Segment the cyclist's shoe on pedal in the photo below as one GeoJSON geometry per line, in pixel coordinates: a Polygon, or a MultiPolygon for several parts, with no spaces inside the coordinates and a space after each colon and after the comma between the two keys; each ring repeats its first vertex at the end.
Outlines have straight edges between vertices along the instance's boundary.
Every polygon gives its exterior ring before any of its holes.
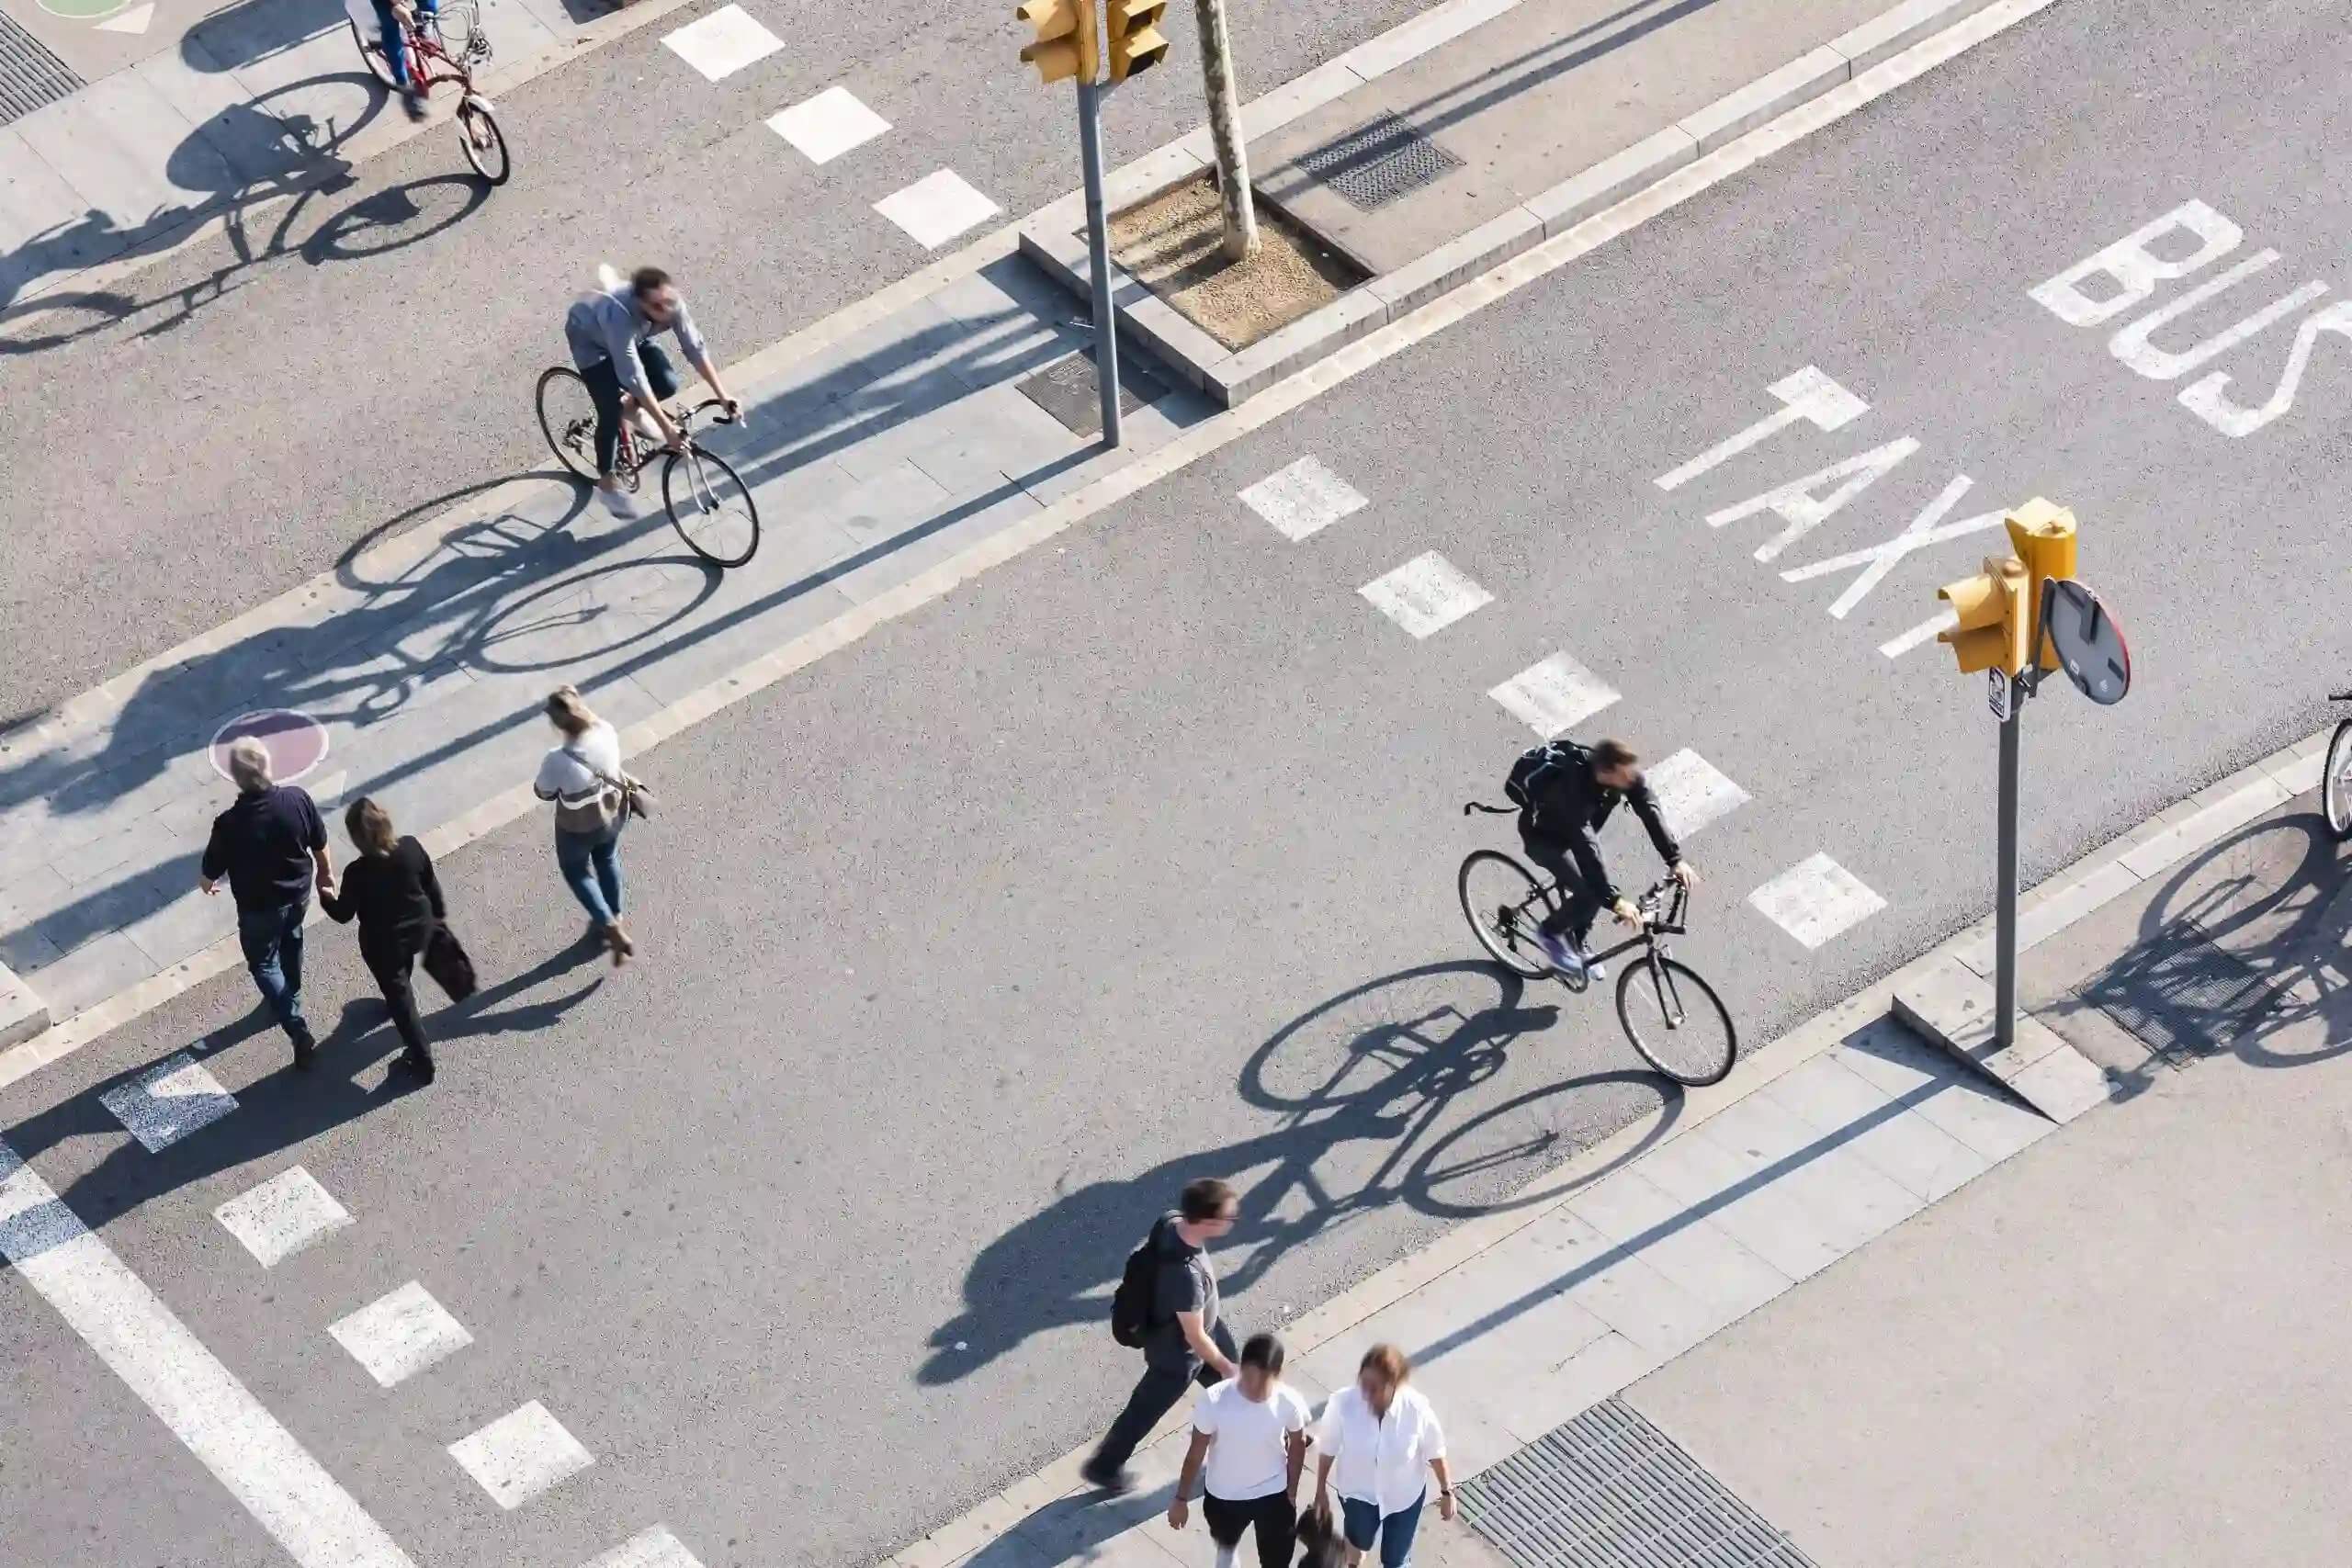
{"type": "Polygon", "coordinates": [[[424,94],[412,85],[402,89],[401,95],[402,105],[409,120],[420,122],[426,118],[426,101],[424,94]]]}
{"type": "Polygon", "coordinates": [[[1583,954],[1563,933],[1539,932],[1536,939],[1539,949],[1553,967],[1572,980],[1586,976],[1589,965],[1583,954]]]}
{"type": "Polygon", "coordinates": [[[618,519],[626,521],[637,520],[639,514],[626,492],[616,484],[609,487],[600,484],[594,487],[598,501],[610,514],[618,519]]]}

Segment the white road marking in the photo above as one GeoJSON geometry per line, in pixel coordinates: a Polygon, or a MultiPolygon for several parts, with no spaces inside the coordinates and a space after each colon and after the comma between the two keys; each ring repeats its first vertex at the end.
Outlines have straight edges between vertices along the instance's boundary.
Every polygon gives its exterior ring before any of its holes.
{"type": "Polygon", "coordinates": [[[1738,432],[1654,481],[1661,490],[1672,491],[1748,449],[1782,429],[1802,420],[1823,431],[1836,431],[1867,411],[1868,404],[1815,367],[1808,366],[1769,386],[1768,391],[1785,405],[1781,409],[1738,432]]]}
{"type": "Polygon", "coordinates": [[[1358,589],[1359,594],[1417,639],[1423,639],[1492,602],[1492,596],[1438,552],[1430,551],[1417,557],[1358,589]]]}
{"type": "MultiPolygon", "coordinates": [[[[2084,328],[2100,324],[2150,299],[2159,282],[2185,276],[2233,250],[2242,241],[2243,231],[2234,222],[2199,200],[2191,199],[2028,291],[2030,297],[2069,324],[2084,328]],[[2177,231],[2193,236],[2196,243],[2188,255],[2177,260],[2161,259],[2152,249],[2152,242],[2177,231]],[[2103,298],[2094,298],[2080,287],[2096,275],[2113,287],[2103,298]]],[[[2178,248],[2168,240],[2165,249],[2178,248]]]]}
{"type": "Polygon", "coordinates": [[[594,1457],[537,1401],[533,1401],[447,1447],[447,1450],[503,1510],[511,1510],[565,1479],[592,1466],[594,1457]]]}
{"type": "Polygon", "coordinates": [[[1707,514],[1707,525],[1717,529],[1768,510],[1786,524],[1782,531],[1756,549],[1753,558],[1769,562],[1917,451],[1921,442],[1907,435],[1830,465],[1748,499],[1707,514]],[[1825,495],[1813,494],[1816,487],[1841,480],[1825,495]]]}
{"type": "Polygon", "coordinates": [[[738,5],[730,4],[664,36],[662,42],[708,80],[716,82],[782,49],[782,41],[738,5]]]}
{"type": "Polygon", "coordinates": [[[1815,853],[1753,891],[1747,901],[1806,948],[1814,951],[1886,907],[1886,901],[1826,853],[1815,853]]]}
{"type": "Polygon", "coordinates": [[[1317,457],[1304,457],[1239,492],[1238,498],[1284,537],[1295,543],[1368,505],[1368,500],[1334,473],[1317,457]]]}
{"type": "Polygon", "coordinates": [[[98,1236],[89,1232],[40,1178],[0,1143],[0,1257],[81,1336],[97,1356],[169,1428],[302,1568],[415,1568],[413,1561],[98,1236]]]}
{"type": "Polygon", "coordinates": [[[1545,739],[1553,739],[1619,700],[1620,694],[1564,651],[1556,652],[1488,692],[1492,698],[1545,739]]]}
{"type": "Polygon", "coordinates": [[[150,1152],[156,1152],[234,1111],[237,1102],[189,1053],[182,1050],[130,1081],[108,1089],[100,1096],[101,1104],[150,1152]]]}
{"type": "Polygon", "coordinates": [[[389,1389],[472,1343],[471,1335],[418,1282],[413,1280],[330,1325],[329,1332],[381,1386],[389,1389]]]}
{"type": "Polygon", "coordinates": [[[812,163],[820,165],[889,130],[890,126],[845,88],[835,85],[811,98],[772,116],[765,124],[812,163]]]}
{"type": "Polygon", "coordinates": [[[702,1568],[702,1564],[665,1527],[657,1526],[583,1564],[581,1568],[702,1568]]]}
{"type": "Polygon", "coordinates": [[[1845,618],[1859,602],[1869,594],[1904,557],[1919,548],[2000,525],[2005,518],[2001,511],[1979,514],[1947,526],[1937,526],[1972,488],[1973,480],[1961,474],[1895,537],[1882,544],[1835,557],[1781,573],[1784,581],[1797,582],[1858,565],[1863,569],[1832,604],[1828,613],[1835,618],[1845,618]]]}
{"type": "Polygon", "coordinates": [[[143,35],[150,29],[156,6],[151,0],[94,25],[94,30],[133,35],[143,35]]]}
{"type": "Polygon", "coordinates": [[[354,1222],[348,1211],[303,1168],[298,1165],[215,1208],[213,1216],[266,1268],[269,1268],[354,1222]]]}
{"type": "Polygon", "coordinates": [[[1661,816],[1678,839],[1686,839],[1750,801],[1751,795],[1693,750],[1684,749],[1645,769],[1645,775],[1659,804],[1661,816]]]}
{"type": "Polygon", "coordinates": [[[1883,655],[1890,659],[1899,658],[1941,633],[1958,626],[1957,613],[1948,608],[1934,615],[1905,632],[1881,645],[1880,649],[1883,655]]]}
{"type": "Polygon", "coordinates": [[[2274,265],[2280,257],[2276,250],[2265,249],[2117,331],[2109,340],[2109,352],[2131,369],[2152,379],[2172,380],[2224,353],[2326,293],[2326,283],[2312,280],[2222,332],[2177,354],[2159,348],[2152,341],[2154,333],[2252,274],[2274,265]]]}
{"type": "Polygon", "coordinates": [[[874,204],[875,209],[908,233],[926,250],[934,249],[998,213],[1001,209],[951,170],[942,169],[874,204]]]}

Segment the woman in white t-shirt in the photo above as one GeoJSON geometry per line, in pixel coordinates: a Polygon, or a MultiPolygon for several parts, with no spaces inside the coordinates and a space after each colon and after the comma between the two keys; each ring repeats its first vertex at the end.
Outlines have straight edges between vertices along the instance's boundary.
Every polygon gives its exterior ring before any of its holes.
{"type": "Polygon", "coordinates": [[[548,696],[545,712],[564,739],[545,754],[535,783],[535,794],[556,805],[556,857],[564,880],[591,919],[591,937],[605,943],[616,968],[636,952],[622,923],[623,883],[616,847],[628,817],[628,786],[635,783],[623,770],[618,737],[612,726],[591,712],[575,686],[564,685],[548,696]]]}
{"type": "Polygon", "coordinates": [[[1407,1568],[1426,1498],[1429,1471],[1436,1478],[1441,1517],[1451,1521],[1455,1513],[1442,1431],[1429,1402],[1407,1384],[1410,1364],[1397,1346],[1376,1345],[1363,1358],[1356,1384],[1333,1393],[1314,1436],[1319,1450],[1316,1512],[1329,1516],[1335,1472],[1351,1568],[1360,1563],[1377,1538],[1382,1568],[1407,1568]]]}
{"type": "Polygon", "coordinates": [[[1296,1490],[1303,1472],[1309,1412],[1306,1399],[1279,1380],[1285,1352],[1274,1335],[1261,1333],[1250,1337],[1240,1351],[1237,1377],[1216,1383],[1196,1404],[1192,1441],[1168,1516],[1171,1529],[1183,1529],[1188,1517],[1187,1498],[1204,1476],[1204,1515],[1216,1552],[1216,1568],[1234,1568],[1242,1534],[1254,1525],[1260,1568],[1288,1568],[1295,1538],[1296,1490]]]}

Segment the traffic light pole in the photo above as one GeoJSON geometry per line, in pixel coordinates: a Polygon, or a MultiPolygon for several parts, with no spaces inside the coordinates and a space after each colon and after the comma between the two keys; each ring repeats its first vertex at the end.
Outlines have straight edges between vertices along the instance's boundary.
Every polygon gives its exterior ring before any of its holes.
{"type": "Polygon", "coordinates": [[[1999,727],[1998,753],[1995,1010],[1995,1048],[2006,1051],[2014,1042],[2016,1006],[2017,925],[2018,894],[2018,831],[2021,762],[2020,750],[2022,708],[2031,688],[2018,677],[2007,677],[2011,684],[2007,711],[1999,727]]]}
{"type": "Polygon", "coordinates": [[[1095,83],[1082,80],[1078,84],[1082,170],[1088,223],[1093,315],[1097,339],[1095,355],[1104,446],[1114,449],[1121,445],[1120,398],[1115,321],[1112,299],[1100,122],[1101,88],[1095,83]]]}

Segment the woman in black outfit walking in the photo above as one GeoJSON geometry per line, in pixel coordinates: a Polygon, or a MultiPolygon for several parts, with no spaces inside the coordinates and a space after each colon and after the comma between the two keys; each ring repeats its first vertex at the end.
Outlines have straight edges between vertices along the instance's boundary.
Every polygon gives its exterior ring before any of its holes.
{"type": "Polygon", "coordinates": [[[428,1084],[435,1077],[434,1061],[417,1012],[413,988],[413,964],[447,912],[430,856],[414,837],[397,837],[389,813],[365,796],[352,803],[345,815],[346,829],[360,856],[344,871],[339,886],[332,892],[321,889],[322,909],[340,924],[358,919],[360,952],[391,1010],[393,1021],[405,1047],[401,1060],[428,1084]]]}

